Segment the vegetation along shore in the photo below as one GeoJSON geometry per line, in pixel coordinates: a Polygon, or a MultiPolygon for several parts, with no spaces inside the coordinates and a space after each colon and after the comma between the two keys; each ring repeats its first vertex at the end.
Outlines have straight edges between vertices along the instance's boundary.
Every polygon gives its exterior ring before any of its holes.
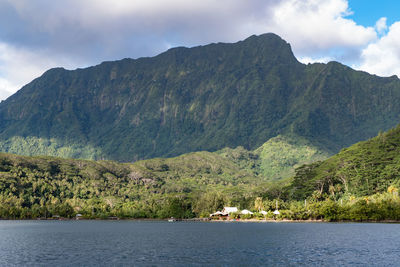
{"type": "MultiPolygon", "coordinates": [[[[400,221],[400,200],[398,192],[400,180],[398,175],[400,166],[400,126],[397,127],[370,140],[358,143],[342,151],[329,159],[297,168],[293,177],[280,181],[270,181],[262,178],[262,174],[251,153],[240,148],[221,151],[217,153],[203,152],[190,153],[174,158],[145,160],[132,163],[118,163],[110,161],[95,161],[46,157],[31,157],[0,153],[0,217],[7,219],[49,218],[53,216],[73,218],[79,213],[84,218],[107,218],[111,217],[126,218],[185,218],[206,217],[227,205],[252,210],[255,219],[349,221],[400,221]],[[273,215],[277,201],[280,215],[273,215]],[[268,211],[265,215],[256,212],[262,210],[268,211]]],[[[251,219],[250,215],[237,215],[242,219],[251,219]]]]}

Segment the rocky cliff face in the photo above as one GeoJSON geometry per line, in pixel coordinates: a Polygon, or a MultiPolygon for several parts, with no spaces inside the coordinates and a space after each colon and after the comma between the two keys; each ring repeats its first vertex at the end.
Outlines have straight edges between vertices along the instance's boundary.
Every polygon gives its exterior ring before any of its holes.
{"type": "Polygon", "coordinates": [[[103,63],[97,66],[69,71],[61,68],[51,69],[0,104],[0,150],[25,154],[49,154],[61,156],[104,158],[122,161],[131,161],[145,158],[171,156],[193,151],[204,150],[214,151],[226,147],[244,146],[249,149],[255,149],[269,139],[280,134],[293,133],[309,140],[323,151],[334,152],[345,146],[370,137],[397,124],[400,116],[400,82],[396,77],[382,78],[353,70],[338,63],[304,65],[298,62],[292,52],[289,44],[274,34],[252,36],[243,41],[232,44],[221,43],[191,48],[174,48],[153,58],[127,59],[103,63]]]}

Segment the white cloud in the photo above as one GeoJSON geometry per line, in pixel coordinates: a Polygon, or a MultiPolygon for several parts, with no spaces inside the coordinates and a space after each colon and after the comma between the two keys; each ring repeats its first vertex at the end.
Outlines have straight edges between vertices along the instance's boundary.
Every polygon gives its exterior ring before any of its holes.
{"type": "Polygon", "coordinates": [[[362,61],[358,68],[369,72],[375,74],[383,76],[390,76],[395,74],[400,77],[400,22],[396,22],[390,26],[387,35],[380,38],[377,42],[370,44],[363,50],[361,55],[362,61]]]}
{"type": "Polygon", "coordinates": [[[6,96],[10,95],[17,90],[23,85],[31,81],[35,77],[41,74],[43,68],[43,64],[38,62],[43,62],[33,53],[28,52],[21,49],[17,49],[8,45],[4,43],[0,43],[0,97],[4,98],[6,96]]]}
{"type": "Polygon", "coordinates": [[[376,38],[375,28],[359,26],[353,21],[345,17],[351,13],[348,7],[347,0],[203,0],[192,1],[178,0],[138,0],[134,1],[128,0],[111,1],[107,0],[71,0],[62,2],[47,0],[8,0],[23,18],[30,21],[31,26],[37,31],[49,32],[54,34],[67,27],[79,27],[79,31],[89,31],[94,38],[120,36],[123,40],[127,40],[126,33],[141,35],[159,35],[163,38],[173,38],[174,33],[182,43],[192,42],[231,41],[242,39],[250,35],[268,32],[274,32],[291,42],[299,53],[321,50],[328,50],[333,47],[338,46],[348,47],[361,46],[376,38]]]}
{"type": "Polygon", "coordinates": [[[376,28],[377,33],[382,35],[383,34],[387,31],[388,27],[387,26],[387,18],[385,17],[380,18],[378,21],[377,21],[375,25],[375,30],[376,28]]]}
{"type": "Polygon", "coordinates": [[[358,25],[352,20],[345,17],[350,14],[346,0],[290,0],[282,2],[275,10],[273,18],[267,26],[272,30],[278,33],[284,38],[290,42],[295,52],[302,56],[306,54],[319,53],[323,52],[327,53],[333,48],[356,48],[364,46],[376,38],[376,31],[371,27],[365,27],[358,25]]]}
{"type": "Polygon", "coordinates": [[[2,78],[0,78],[0,100],[5,99],[11,95],[21,87],[21,85],[19,84],[14,84],[10,81],[6,79],[2,78]]]}
{"type": "Polygon", "coordinates": [[[299,60],[298,61],[304,64],[315,63],[327,63],[334,60],[334,58],[330,57],[313,58],[311,57],[301,57],[297,59],[299,60]]]}
{"type": "Polygon", "coordinates": [[[4,43],[0,43],[0,99],[4,99],[19,89],[23,86],[42,74],[46,70],[52,67],[59,66],[63,66],[68,67],[72,64],[66,60],[58,58],[56,60],[48,58],[44,51],[29,51],[22,48],[14,47],[4,43]]]}

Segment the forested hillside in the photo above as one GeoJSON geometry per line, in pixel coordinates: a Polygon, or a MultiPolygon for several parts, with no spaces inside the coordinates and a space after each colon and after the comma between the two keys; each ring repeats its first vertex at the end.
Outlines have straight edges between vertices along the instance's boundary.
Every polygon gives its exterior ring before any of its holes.
{"type": "MultiPolygon", "coordinates": [[[[139,161],[132,163],[119,163],[111,161],[94,161],[45,157],[31,157],[0,153],[0,218],[44,218],[73,217],[79,213],[84,218],[105,218],[117,216],[119,218],[166,218],[171,216],[179,218],[206,217],[225,206],[236,206],[242,209],[252,209],[255,213],[254,217],[260,219],[310,219],[363,221],[400,220],[399,176],[400,168],[400,125],[393,129],[367,141],[361,142],[343,150],[338,154],[326,160],[298,167],[293,178],[271,182],[265,176],[263,146],[253,152],[240,147],[234,149],[226,148],[216,152],[195,152],[172,158],[162,158],[139,161]],[[277,217],[272,212],[276,207],[278,202],[280,213],[277,217]],[[268,210],[266,215],[257,212],[261,210],[268,210]]],[[[270,147],[278,146],[284,150],[290,143],[290,138],[281,136],[270,147]]],[[[252,218],[233,213],[232,218],[252,218]]],[[[305,151],[312,151],[312,147],[308,147],[305,151]]],[[[269,158],[273,158],[273,154],[267,153],[269,158]]],[[[288,158],[293,161],[297,158],[288,158]]],[[[311,155],[306,153],[303,157],[311,155]]]]}
{"type": "Polygon", "coordinates": [[[219,208],[226,203],[245,206],[251,201],[257,188],[268,183],[257,177],[257,167],[250,152],[239,149],[221,154],[206,152],[191,153],[176,158],[139,161],[133,164],[123,164],[110,161],[95,161],[65,159],[49,157],[30,157],[7,154],[0,154],[0,218],[27,218],[50,217],[54,215],[65,217],[70,217],[80,213],[89,218],[95,218],[112,216],[140,218],[190,217],[203,215],[207,215],[219,208]]]}
{"type": "Polygon", "coordinates": [[[300,199],[308,196],[315,192],[321,196],[335,195],[337,198],[343,196],[366,196],[384,192],[390,187],[395,188],[400,188],[400,125],[384,133],[379,133],[378,136],[366,141],[360,142],[348,148],[344,149],[332,157],[326,160],[303,166],[296,170],[296,174],[292,185],[294,197],[300,199]]]}

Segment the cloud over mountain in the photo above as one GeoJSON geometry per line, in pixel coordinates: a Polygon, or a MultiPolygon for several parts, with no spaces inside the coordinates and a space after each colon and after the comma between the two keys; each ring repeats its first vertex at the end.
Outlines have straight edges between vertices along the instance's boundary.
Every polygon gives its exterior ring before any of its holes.
{"type": "MultiPolygon", "coordinates": [[[[152,56],[174,46],[191,46],[216,42],[231,42],[243,39],[250,35],[271,32],[278,34],[291,43],[297,57],[307,62],[318,61],[322,58],[334,59],[367,70],[375,70],[369,64],[372,60],[369,45],[383,45],[378,36],[382,29],[382,22],[376,28],[360,26],[347,16],[351,13],[347,0],[209,0],[196,1],[170,0],[166,1],[158,0],[119,1],[99,0],[80,1],[76,0],[61,1],[41,0],[36,1],[22,0],[0,0],[0,43],[2,48],[0,58],[0,97],[4,98],[49,68],[59,66],[74,68],[96,64],[102,61],[130,57],[152,56]],[[16,52],[19,58],[14,63],[9,60],[16,52]]],[[[394,69],[391,65],[380,68],[394,69]]],[[[375,53],[374,57],[381,55],[375,53]]]]}
{"type": "Polygon", "coordinates": [[[389,27],[388,33],[376,42],[369,45],[363,50],[361,55],[362,63],[359,68],[366,71],[376,74],[384,76],[389,76],[395,74],[400,77],[400,22],[396,22],[389,27]]]}

